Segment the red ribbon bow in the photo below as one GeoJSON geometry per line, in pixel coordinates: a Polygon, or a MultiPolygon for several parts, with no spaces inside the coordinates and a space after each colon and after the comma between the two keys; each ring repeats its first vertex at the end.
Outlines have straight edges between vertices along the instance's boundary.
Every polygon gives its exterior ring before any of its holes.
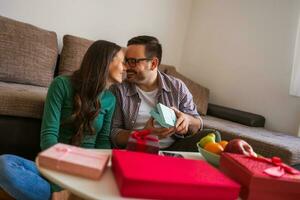
{"type": "Polygon", "coordinates": [[[276,177],[280,177],[287,173],[291,174],[296,175],[300,174],[300,171],[297,170],[287,165],[282,162],[281,158],[277,157],[267,158],[263,157],[259,157],[251,156],[251,155],[247,157],[249,157],[254,160],[260,161],[268,163],[275,165],[275,167],[271,167],[264,170],[264,173],[268,174],[269,176],[276,177]]]}
{"type": "Polygon", "coordinates": [[[137,150],[140,151],[145,151],[146,149],[146,141],[151,141],[158,142],[159,140],[157,138],[149,136],[151,132],[151,130],[145,129],[147,130],[142,130],[133,132],[131,136],[133,138],[137,140],[137,150]]]}

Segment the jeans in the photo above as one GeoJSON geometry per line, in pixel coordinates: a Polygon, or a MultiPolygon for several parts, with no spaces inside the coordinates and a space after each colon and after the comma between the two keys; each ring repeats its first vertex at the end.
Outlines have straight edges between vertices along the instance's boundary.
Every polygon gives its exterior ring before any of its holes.
{"type": "Polygon", "coordinates": [[[5,154],[0,156],[0,187],[4,190],[11,196],[18,200],[47,200],[51,198],[51,187],[49,182],[42,177],[37,168],[34,162],[14,155],[5,154]]]}
{"type": "Polygon", "coordinates": [[[204,129],[193,135],[182,139],[178,139],[169,147],[162,150],[173,151],[183,151],[194,152],[198,152],[197,142],[199,142],[201,138],[205,136],[210,133],[214,133],[216,137],[216,141],[220,141],[221,139],[221,133],[218,131],[219,130],[207,128],[209,129],[204,129]]]}

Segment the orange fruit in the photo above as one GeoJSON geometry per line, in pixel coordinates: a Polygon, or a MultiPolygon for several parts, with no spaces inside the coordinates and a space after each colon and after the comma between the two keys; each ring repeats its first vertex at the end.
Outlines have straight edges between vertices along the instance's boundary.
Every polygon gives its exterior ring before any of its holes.
{"type": "Polygon", "coordinates": [[[223,148],[224,150],[225,148],[228,143],[228,141],[223,140],[219,142],[218,142],[223,148]]]}
{"type": "Polygon", "coordinates": [[[208,151],[216,154],[220,154],[222,153],[224,149],[221,145],[222,144],[217,143],[209,142],[211,143],[207,143],[204,148],[204,149],[208,151]]]}

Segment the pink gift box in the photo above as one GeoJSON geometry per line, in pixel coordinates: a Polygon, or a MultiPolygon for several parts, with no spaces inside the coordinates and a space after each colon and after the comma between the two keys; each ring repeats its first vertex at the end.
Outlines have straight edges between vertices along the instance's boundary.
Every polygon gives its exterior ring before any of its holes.
{"type": "Polygon", "coordinates": [[[220,160],[220,169],[229,176],[241,184],[242,187],[240,195],[243,199],[252,200],[262,199],[265,200],[300,200],[300,175],[299,171],[288,166],[278,160],[280,158],[267,159],[269,158],[255,158],[239,154],[223,153],[220,160]],[[287,169],[283,171],[279,170],[281,167],[287,169]],[[278,177],[273,176],[275,171],[275,173],[278,177]]]}
{"type": "Polygon", "coordinates": [[[64,144],[59,143],[42,152],[38,156],[39,165],[43,167],[64,172],[92,179],[99,179],[104,171],[107,165],[109,159],[109,155],[94,151],[82,148],[64,144]]]}
{"type": "Polygon", "coordinates": [[[168,157],[144,153],[118,150],[113,150],[112,155],[112,169],[119,189],[122,196],[127,197],[159,199],[172,199],[176,200],[180,199],[189,200],[194,199],[217,200],[236,200],[238,197],[240,186],[203,160],[193,160],[181,158],[168,157]]]}

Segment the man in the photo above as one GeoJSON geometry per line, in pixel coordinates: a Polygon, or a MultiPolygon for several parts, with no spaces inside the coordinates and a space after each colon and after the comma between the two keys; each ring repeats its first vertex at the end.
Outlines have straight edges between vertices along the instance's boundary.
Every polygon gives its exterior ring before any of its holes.
{"type": "Polygon", "coordinates": [[[162,54],[162,46],[156,38],[149,36],[137,36],[128,41],[125,61],[126,65],[127,79],[122,84],[116,85],[111,88],[115,95],[117,100],[115,113],[113,118],[112,125],[111,139],[114,146],[121,148],[125,147],[129,137],[133,130],[147,129],[151,129],[151,133],[157,135],[160,140],[160,148],[168,150],[195,151],[196,147],[196,142],[199,141],[199,136],[190,136],[198,132],[203,125],[203,123],[198,113],[191,94],[183,82],[173,77],[167,75],[159,71],[158,68],[161,62],[162,54]],[[150,114],[151,109],[155,107],[158,102],[172,108],[175,112],[177,119],[175,127],[169,128],[159,127],[150,114]]]}

